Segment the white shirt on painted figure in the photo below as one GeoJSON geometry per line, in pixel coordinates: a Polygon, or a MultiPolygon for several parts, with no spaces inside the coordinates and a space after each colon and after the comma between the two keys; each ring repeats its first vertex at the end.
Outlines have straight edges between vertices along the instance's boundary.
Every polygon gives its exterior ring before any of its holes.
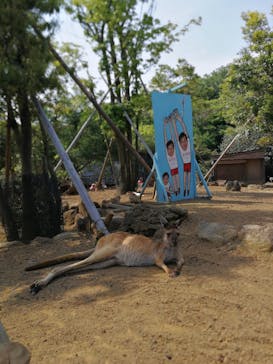
{"type": "Polygon", "coordinates": [[[169,166],[171,170],[174,169],[178,168],[178,164],[176,156],[176,155],[175,151],[174,154],[171,156],[167,154],[167,159],[169,166]]]}
{"type": "Polygon", "coordinates": [[[179,143],[179,147],[182,159],[183,159],[183,163],[191,163],[191,157],[190,144],[188,140],[187,148],[185,150],[183,149],[182,148],[180,144],[179,143]]]}

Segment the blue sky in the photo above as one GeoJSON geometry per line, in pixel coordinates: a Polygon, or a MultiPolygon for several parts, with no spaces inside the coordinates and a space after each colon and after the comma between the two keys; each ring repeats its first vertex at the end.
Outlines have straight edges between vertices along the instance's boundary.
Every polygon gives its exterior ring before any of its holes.
{"type": "MultiPolygon", "coordinates": [[[[272,15],[270,14],[273,4],[273,0],[173,0],[156,0],[155,4],[154,16],[160,19],[163,24],[170,20],[182,27],[192,18],[202,17],[202,26],[197,26],[193,25],[188,33],[181,37],[180,41],[174,45],[172,53],[163,55],[160,63],[169,64],[171,67],[176,65],[178,58],[185,58],[189,63],[195,67],[196,71],[199,75],[207,74],[221,66],[231,62],[245,45],[241,30],[243,23],[241,16],[242,11],[255,10],[265,13],[272,26],[272,15]]],[[[90,50],[90,45],[85,42],[80,26],[70,21],[67,16],[61,16],[61,26],[56,38],[59,42],[67,41],[82,45],[84,48],[84,55],[89,65],[91,75],[97,78],[100,85],[101,85],[100,77],[97,71],[97,58],[90,50]]],[[[144,76],[144,81],[148,83],[153,74],[153,70],[144,76]]]]}
{"type": "Polygon", "coordinates": [[[174,23],[184,25],[190,18],[202,17],[202,26],[192,26],[191,30],[183,37],[179,43],[175,45],[174,52],[170,55],[164,56],[161,62],[175,65],[178,58],[184,58],[195,67],[198,74],[202,75],[210,72],[222,65],[226,65],[234,59],[239,51],[245,46],[241,30],[243,23],[241,17],[241,13],[249,10],[257,10],[266,14],[269,20],[273,19],[270,13],[273,1],[269,0],[192,0],[188,1],[180,0],[158,0],[155,15],[163,22],[170,20],[174,23]]]}

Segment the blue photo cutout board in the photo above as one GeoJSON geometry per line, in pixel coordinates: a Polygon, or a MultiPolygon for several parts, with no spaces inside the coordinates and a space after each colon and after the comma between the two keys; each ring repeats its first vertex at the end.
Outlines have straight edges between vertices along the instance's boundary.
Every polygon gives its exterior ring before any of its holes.
{"type": "Polygon", "coordinates": [[[195,164],[195,154],[193,140],[192,113],[191,99],[190,95],[176,94],[168,92],[163,93],[155,91],[152,94],[152,103],[154,116],[155,134],[155,161],[157,180],[156,178],[157,200],[162,202],[173,201],[179,201],[185,199],[191,199],[196,197],[195,164]]]}

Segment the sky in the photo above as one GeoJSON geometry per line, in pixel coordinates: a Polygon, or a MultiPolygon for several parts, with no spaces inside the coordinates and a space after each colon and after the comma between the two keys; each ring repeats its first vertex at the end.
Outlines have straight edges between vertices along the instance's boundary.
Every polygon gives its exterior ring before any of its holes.
{"type": "MultiPolygon", "coordinates": [[[[168,21],[178,24],[181,28],[185,25],[193,18],[202,17],[202,25],[198,26],[192,25],[190,29],[173,47],[173,52],[162,56],[160,63],[175,66],[179,58],[185,58],[191,65],[195,67],[195,71],[201,76],[208,74],[221,66],[226,65],[234,60],[242,48],[246,45],[243,39],[242,32],[242,27],[244,23],[241,17],[242,12],[258,10],[258,11],[266,14],[272,26],[273,17],[270,13],[273,5],[273,0],[172,0],[156,0],[153,16],[159,19],[163,25],[168,21]]],[[[91,46],[84,40],[84,36],[79,25],[69,20],[68,16],[61,15],[60,20],[60,29],[56,36],[56,40],[60,42],[70,42],[82,45],[84,50],[84,57],[88,62],[91,75],[95,77],[102,87],[103,83],[97,70],[98,58],[90,51],[91,46]]],[[[147,84],[152,77],[155,70],[152,70],[142,77],[147,84]]]]}

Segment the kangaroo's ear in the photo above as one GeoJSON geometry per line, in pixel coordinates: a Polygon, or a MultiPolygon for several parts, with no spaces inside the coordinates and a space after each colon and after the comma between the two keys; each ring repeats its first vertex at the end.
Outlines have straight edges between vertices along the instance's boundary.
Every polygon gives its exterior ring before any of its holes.
{"type": "Polygon", "coordinates": [[[160,215],[159,217],[160,219],[160,223],[162,227],[166,227],[168,225],[168,221],[164,216],[160,215]]]}

